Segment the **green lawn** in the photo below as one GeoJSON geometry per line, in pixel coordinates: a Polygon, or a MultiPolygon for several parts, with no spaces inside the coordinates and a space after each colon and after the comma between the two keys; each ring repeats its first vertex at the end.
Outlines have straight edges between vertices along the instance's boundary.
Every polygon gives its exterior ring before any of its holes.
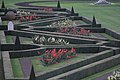
{"type": "MultiPolygon", "coordinates": [[[[72,6],[75,8],[75,12],[77,12],[81,15],[79,16],[84,16],[89,18],[92,19],[92,16],[96,16],[97,22],[101,23],[102,25],[102,27],[110,28],[117,31],[118,32],[120,32],[120,21],[119,23],[120,17],[120,0],[118,3],[116,0],[115,5],[108,5],[100,6],[94,5],[90,5],[91,2],[89,1],[78,1],[70,2],[62,1],[61,4],[62,7],[65,7],[70,9],[72,6]]],[[[13,5],[18,2],[24,2],[21,0],[5,0],[6,5],[7,7],[11,7],[15,8],[18,6],[13,5]]],[[[37,5],[41,6],[39,5],[44,6],[42,5],[47,6],[56,6],[57,2],[44,2],[42,3],[35,3],[32,5],[37,5]]],[[[32,0],[23,0],[26,1],[34,1],[32,0]]],[[[33,0],[36,1],[38,0],[33,0]]],[[[1,1],[0,3],[1,5],[1,1]]]]}
{"type": "Polygon", "coordinates": [[[11,36],[6,36],[6,42],[9,43],[13,43],[13,37],[11,36]]]}
{"type": "MultiPolygon", "coordinates": [[[[73,1],[75,2],[61,2],[61,5],[62,7],[71,8],[72,5],[75,9],[75,12],[77,12],[81,15],[79,16],[84,16],[89,18],[92,19],[92,16],[96,16],[97,22],[101,23],[103,27],[105,27],[113,29],[119,32],[120,32],[120,22],[119,24],[120,16],[120,3],[115,3],[115,5],[110,5],[112,6],[108,5],[100,6],[100,5],[98,6],[94,5],[90,5],[90,2],[77,2],[73,1]]],[[[35,3],[32,5],[41,5],[56,6],[56,2],[49,2],[45,3],[35,3]]]]}
{"type": "Polygon", "coordinates": [[[11,59],[11,63],[14,76],[15,77],[23,77],[23,73],[20,65],[19,59],[11,59]]]}

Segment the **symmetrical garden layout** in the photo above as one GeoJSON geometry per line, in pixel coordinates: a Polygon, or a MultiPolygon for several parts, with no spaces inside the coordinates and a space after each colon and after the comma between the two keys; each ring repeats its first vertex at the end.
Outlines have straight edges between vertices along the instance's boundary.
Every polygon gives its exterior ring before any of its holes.
{"type": "MultiPolygon", "coordinates": [[[[110,29],[106,28],[102,28],[101,25],[96,22],[95,17],[93,17],[93,20],[90,20],[85,17],[77,15],[79,13],[75,13],[73,8],[69,10],[65,8],[61,8],[59,2],[57,7],[43,6],[28,6],[31,8],[24,8],[24,7],[16,9],[6,9],[4,8],[0,9],[3,13],[0,14],[1,18],[2,18],[4,23],[7,21],[5,17],[4,12],[13,10],[16,15],[16,17],[14,21],[15,23],[15,30],[7,30],[7,25],[5,24],[0,25],[0,52],[3,68],[4,76],[5,80],[28,80],[30,76],[33,72],[34,74],[35,72],[36,80],[55,80],[59,79],[72,80],[91,80],[103,80],[107,79],[107,77],[111,75],[113,71],[117,70],[120,71],[120,33],[118,33],[110,29]],[[35,70],[31,70],[32,67],[35,70]],[[95,74],[100,74],[98,75],[94,75],[95,74]],[[104,71],[104,73],[101,72],[104,71]]],[[[21,5],[21,3],[18,4],[21,5]]]]}

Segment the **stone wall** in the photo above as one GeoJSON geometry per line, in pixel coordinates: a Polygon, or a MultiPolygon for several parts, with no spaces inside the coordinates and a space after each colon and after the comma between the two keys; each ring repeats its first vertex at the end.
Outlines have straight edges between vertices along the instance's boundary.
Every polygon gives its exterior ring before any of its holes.
{"type": "Polygon", "coordinates": [[[115,38],[120,40],[120,33],[115,31],[111,29],[106,28],[105,31],[105,33],[115,38]]]}

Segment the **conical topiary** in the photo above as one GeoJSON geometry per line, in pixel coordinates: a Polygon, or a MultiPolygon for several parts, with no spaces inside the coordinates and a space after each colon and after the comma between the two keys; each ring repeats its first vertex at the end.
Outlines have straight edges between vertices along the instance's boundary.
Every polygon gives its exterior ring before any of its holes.
{"type": "Polygon", "coordinates": [[[61,8],[60,1],[58,1],[57,6],[57,8],[61,8]]]}
{"type": "Polygon", "coordinates": [[[92,27],[95,27],[96,25],[96,21],[95,16],[93,16],[92,27]]]}
{"type": "Polygon", "coordinates": [[[2,0],[2,3],[1,8],[5,8],[4,0],[2,0]]]}
{"type": "Polygon", "coordinates": [[[74,9],[72,5],[71,12],[71,16],[74,16],[75,12],[74,13],[74,9]]]}
{"type": "Polygon", "coordinates": [[[74,9],[72,5],[71,14],[74,14],[74,9]]]}
{"type": "Polygon", "coordinates": [[[20,41],[19,36],[16,36],[15,45],[14,46],[14,50],[19,50],[21,48],[20,43],[20,41]]]}
{"type": "Polygon", "coordinates": [[[30,76],[29,80],[36,80],[34,69],[33,64],[32,66],[30,76]]]}

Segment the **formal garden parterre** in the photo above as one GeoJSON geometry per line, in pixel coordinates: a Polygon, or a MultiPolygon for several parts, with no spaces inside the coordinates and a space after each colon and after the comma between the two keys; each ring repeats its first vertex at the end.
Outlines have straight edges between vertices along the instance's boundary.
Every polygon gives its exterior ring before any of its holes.
{"type": "MultiPolygon", "coordinates": [[[[108,28],[103,28],[100,23],[96,22],[96,19],[94,15],[92,20],[91,20],[85,17],[81,16],[77,13],[74,11],[74,7],[73,6],[70,10],[66,8],[62,8],[60,3],[58,0],[56,7],[44,6],[34,6],[29,4],[33,2],[28,2],[18,3],[15,5],[24,6],[19,8],[13,9],[5,8],[5,6],[3,2],[2,4],[2,8],[0,9],[1,13],[0,15],[4,23],[0,26],[0,47],[1,59],[3,68],[4,76],[3,74],[5,80],[55,80],[59,79],[68,80],[90,80],[88,79],[94,80],[107,79],[111,78],[111,76],[119,75],[119,72],[120,68],[119,69],[120,61],[120,33],[117,32],[108,28]],[[13,14],[14,12],[15,16],[14,20],[12,20],[15,24],[14,30],[7,30],[7,25],[8,19],[13,18],[13,14]],[[12,15],[11,16],[10,13],[7,17],[6,14],[11,11],[13,11],[12,15]],[[114,71],[118,71],[117,73],[111,74],[114,71]],[[97,75],[94,74],[99,74],[97,75]]],[[[51,1],[54,2],[56,1],[51,1]]]]}

